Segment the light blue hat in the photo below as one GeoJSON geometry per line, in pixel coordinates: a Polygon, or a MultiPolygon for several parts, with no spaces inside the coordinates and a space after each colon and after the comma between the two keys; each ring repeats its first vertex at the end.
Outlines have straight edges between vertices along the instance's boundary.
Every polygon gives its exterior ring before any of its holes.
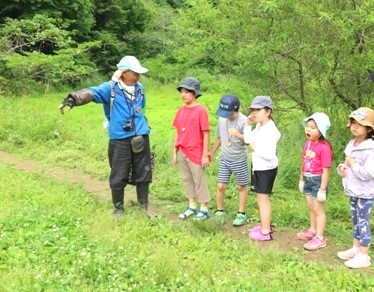
{"type": "Polygon", "coordinates": [[[307,122],[312,119],[314,120],[317,125],[318,129],[325,138],[326,138],[326,133],[328,129],[329,129],[331,124],[330,123],[329,117],[324,113],[320,112],[317,112],[306,118],[302,121],[304,127],[305,127],[307,122]]]}

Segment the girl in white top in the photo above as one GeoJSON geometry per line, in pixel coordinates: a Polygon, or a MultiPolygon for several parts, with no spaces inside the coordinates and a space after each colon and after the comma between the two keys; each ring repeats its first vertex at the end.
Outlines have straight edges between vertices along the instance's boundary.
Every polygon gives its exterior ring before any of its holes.
{"type": "Polygon", "coordinates": [[[252,172],[251,187],[252,191],[256,193],[257,201],[259,207],[261,224],[250,230],[250,238],[255,240],[264,241],[271,240],[271,210],[270,197],[277,172],[278,164],[278,158],[276,154],[276,147],[281,135],[271,117],[273,107],[271,98],[268,96],[256,96],[250,107],[251,114],[247,118],[247,124],[244,130],[244,140],[252,152],[252,172]],[[252,123],[257,122],[256,126],[252,131],[252,123]]]}

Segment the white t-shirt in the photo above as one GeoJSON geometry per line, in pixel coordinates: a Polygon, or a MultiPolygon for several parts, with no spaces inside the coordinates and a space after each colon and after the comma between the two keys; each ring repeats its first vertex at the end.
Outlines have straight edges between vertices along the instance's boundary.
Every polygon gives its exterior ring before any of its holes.
{"type": "Polygon", "coordinates": [[[278,158],[276,154],[276,146],[281,136],[281,134],[277,128],[273,120],[269,120],[266,124],[262,125],[258,122],[256,126],[252,131],[252,126],[246,124],[244,131],[244,140],[246,144],[255,143],[256,147],[256,151],[252,152],[252,171],[263,170],[268,170],[276,168],[278,165],[278,158]]]}

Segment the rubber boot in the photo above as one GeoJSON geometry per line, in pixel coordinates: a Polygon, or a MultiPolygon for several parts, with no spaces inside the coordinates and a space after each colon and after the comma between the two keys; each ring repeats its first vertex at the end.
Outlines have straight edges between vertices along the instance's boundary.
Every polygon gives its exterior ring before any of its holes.
{"type": "Polygon", "coordinates": [[[149,190],[149,183],[137,183],[136,186],[137,199],[140,206],[142,208],[146,211],[146,215],[150,218],[154,218],[156,215],[154,211],[149,208],[148,200],[149,190]]]}
{"type": "Polygon", "coordinates": [[[149,187],[149,183],[137,183],[136,186],[137,199],[139,204],[142,208],[147,209],[148,207],[148,201],[149,187]]]}
{"type": "Polygon", "coordinates": [[[124,210],[124,189],[120,190],[112,190],[112,201],[115,209],[113,213],[113,218],[116,222],[117,221],[123,216],[124,210]]]}

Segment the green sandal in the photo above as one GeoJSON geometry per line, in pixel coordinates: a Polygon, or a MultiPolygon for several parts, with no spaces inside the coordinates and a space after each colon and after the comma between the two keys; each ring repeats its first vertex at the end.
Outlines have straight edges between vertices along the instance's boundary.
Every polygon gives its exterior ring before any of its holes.
{"type": "Polygon", "coordinates": [[[179,214],[178,218],[181,220],[185,220],[189,218],[191,216],[195,214],[196,214],[197,210],[193,208],[189,207],[186,210],[179,214]]]}

